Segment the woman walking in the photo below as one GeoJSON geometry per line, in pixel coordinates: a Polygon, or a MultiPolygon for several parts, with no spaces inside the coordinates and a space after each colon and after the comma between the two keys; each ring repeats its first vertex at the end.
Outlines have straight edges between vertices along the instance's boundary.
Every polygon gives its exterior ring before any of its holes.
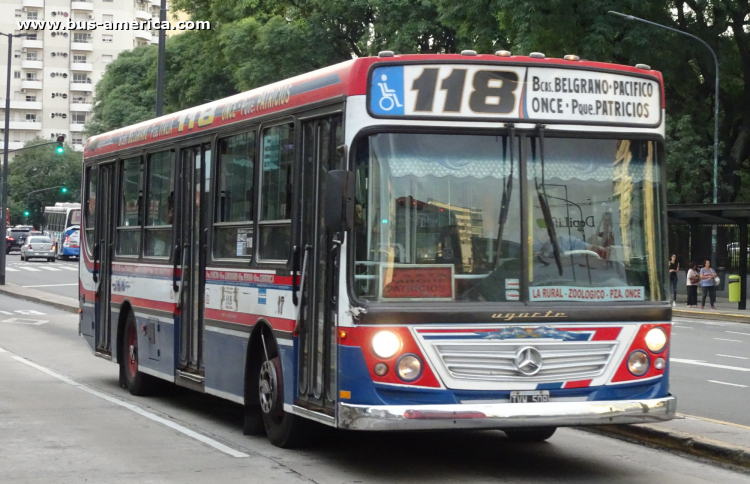
{"type": "Polygon", "coordinates": [[[676,306],[677,293],[678,281],[678,274],[680,265],[677,261],[676,255],[672,254],[669,265],[670,281],[670,285],[673,295],[673,301],[672,306],[676,306]]]}
{"type": "Polygon", "coordinates": [[[700,281],[700,276],[698,272],[696,263],[691,261],[689,264],[689,269],[687,273],[687,307],[697,307],[697,303],[698,285],[700,281]]]}
{"type": "Polygon", "coordinates": [[[703,294],[701,309],[704,309],[705,305],[706,297],[710,296],[711,309],[716,309],[715,305],[716,295],[716,282],[717,274],[710,266],[710,260],[706,260],[703,267],[700,271],[700,284],[703,294]]]}

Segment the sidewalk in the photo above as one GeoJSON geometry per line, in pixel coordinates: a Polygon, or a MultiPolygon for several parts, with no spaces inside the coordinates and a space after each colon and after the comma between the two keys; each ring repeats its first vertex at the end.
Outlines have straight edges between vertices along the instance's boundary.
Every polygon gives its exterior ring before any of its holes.
{"type": "Polygon", "coordinates": [[[675,420],[652,424],[592,427],[583,427],[584,430],[630,441],[640,444],[647,444],[688,454],[719,463],[741,467],[746,471],[750,471],[750,427],[701,417],[683,415],[679,415],[675,420]]]}
{"type": "MultiPolygon", "coordinates": [[[[728,321],[744,323],[750,323],[750,309],[746,310],[738,310],[738,303],[734,302],[729,302],[728,298],[717,297],[716,302],[717,310],[711,310],[707,300],[706,309],[694,308],[687,308],[685,305],[685,298],[678,295],[678,300],[677,304],[673,309],[673,316],[697,319],[707,319],[728,321]]],[[[699,303],[700,305],[702,295],[699,295],[699,303]]]]}
{"type": "Polygon", "coordinates": [[[37,289],[29,288],[24,288],[14,284],[6,283],[6,285],[0,287],[0,294],[3,294],[20,299],[31,301],[54,307],[61,310],[76,313],[78,313],[79,307],[78,299],[45,292],[37,289]]]}
{"type": "MultiPolygon", "coordinates": [[[[612,426],[582,427],[584,430],[626,440],[676,451],[707,459],[718,463],[738,466],[750,472],[750,427],[699,417],[679,415],[677,419],[667,422],[648,424],[612,426]]],[[[52,294],[11,284],[0,286],[0,294],[36,302],[74,313],[78,312],[78,301],[73,298],[52,294]]],[[[737,318],[743,322],[750,323],[750,314],[740,311],[722,308],[729,307],[736,307],[736,303],[718,300],[717,305],[721,310],[713,311],[675,308],[673,312],[676,316],[713,318],[711,319],[737,318]]]]}

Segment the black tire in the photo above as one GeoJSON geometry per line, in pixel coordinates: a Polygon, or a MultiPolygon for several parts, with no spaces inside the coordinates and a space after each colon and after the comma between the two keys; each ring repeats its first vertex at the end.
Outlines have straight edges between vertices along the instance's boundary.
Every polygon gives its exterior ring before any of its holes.
{"type": "Polygon", "coordinates": [[[121,351],[122,361],[120,361],[121,369],[121,373],[124,374],[125,384],[132,395],[139,396],[144,396],[149,394],[153,389],[155,380],[152,376],[144,374],[138,370],[138,360],[137,327],[135,317],[133,313],[129,311],[126,319],[121,351]],[[133,347],[131,352],[131,346],[133,347]]]}
{"type": "Polygon", "coordinates": [[[48,259],[49,261],[54,263],[55,261],[56,263],[56,259],[53,257],[48,259]]]}
{"type": "MultiPolygon", "coordinates": [[[[286,448],[300,447],[307,443],[312,422],[284,411],[283,377],[280,357],[272,336],[267,333],[265,339],[269,359],[267,361],[265,354],[260,355],[253,365],[254,373],[258,375],[255,379],[259,405],[259,409],[266,435],[271,443],[277,447],[286,448]]],[[[250,422],[246,416],[246,425],[250,423],[250,428],[245,430],[254,430],[255,419],[253,414],[254,410],[252,406],[246,409],[246,415],[249,409],[250,422]]]]}
{"type": "Polygon", "coordinates": [[[555,432],[557,428],[555,427],[535,427],[535,428],[504,430],[504,432],[510,440],[520,442],[540,442],[548,440],[555,432]]]}
{"type": "Polygon", "coordinates": [[[22,261],[26,261],[26,260],[23,255],[22,253],[20,256],[20,260],[22,261]]]}

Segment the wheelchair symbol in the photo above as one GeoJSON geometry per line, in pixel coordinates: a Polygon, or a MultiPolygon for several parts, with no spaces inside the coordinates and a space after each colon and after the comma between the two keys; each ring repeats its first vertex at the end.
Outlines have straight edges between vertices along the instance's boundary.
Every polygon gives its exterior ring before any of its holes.
{"type": "Polygon", "coordinates": [[[389,88],[386,82],[387,80],[387,75],[384,74],[380,77],[383,82],[379,82],[378,85],[380,88],[382,95],[381,99],[379,100],[379,104],[380,108],[384,111],[389,111],[396,107],[401,107],[403,106],[399,101],[395,90],[389,88]]]}

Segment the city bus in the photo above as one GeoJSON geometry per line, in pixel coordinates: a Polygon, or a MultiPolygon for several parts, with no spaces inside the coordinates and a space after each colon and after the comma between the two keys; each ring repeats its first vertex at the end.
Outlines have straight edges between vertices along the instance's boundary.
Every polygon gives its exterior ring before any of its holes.
{"type": "Polygon", "coordinates": [[[55,245],[57,259],[68,259],[71,257],[79,257],[80,232],[81,216],[81,203],[72,203],[56,202],[54,206],[45,206],[42,232],[52,240],[55,245]]]}
{"type": "Polygon", "coordinates": [[[499,429],[516,441],[546,441],[558,427],[668,420],[675,416],[676,400],[668,388],[671,311],[666,283],[666,215],[663,82],[660,73],[645,65],[629,66],[501,52],[491,56],[469,52],[441,55],[395,55],[391,52],[353,60],[87,139],[83,172],[83,262],[80,266],[80,331],[95,355],[119,364],[120,384],[135,395],[144,395],[165,381],[243,405],[245,434],[266,434],[275,446],[302,445],[314,425],[356,430],[499,429]]]}

